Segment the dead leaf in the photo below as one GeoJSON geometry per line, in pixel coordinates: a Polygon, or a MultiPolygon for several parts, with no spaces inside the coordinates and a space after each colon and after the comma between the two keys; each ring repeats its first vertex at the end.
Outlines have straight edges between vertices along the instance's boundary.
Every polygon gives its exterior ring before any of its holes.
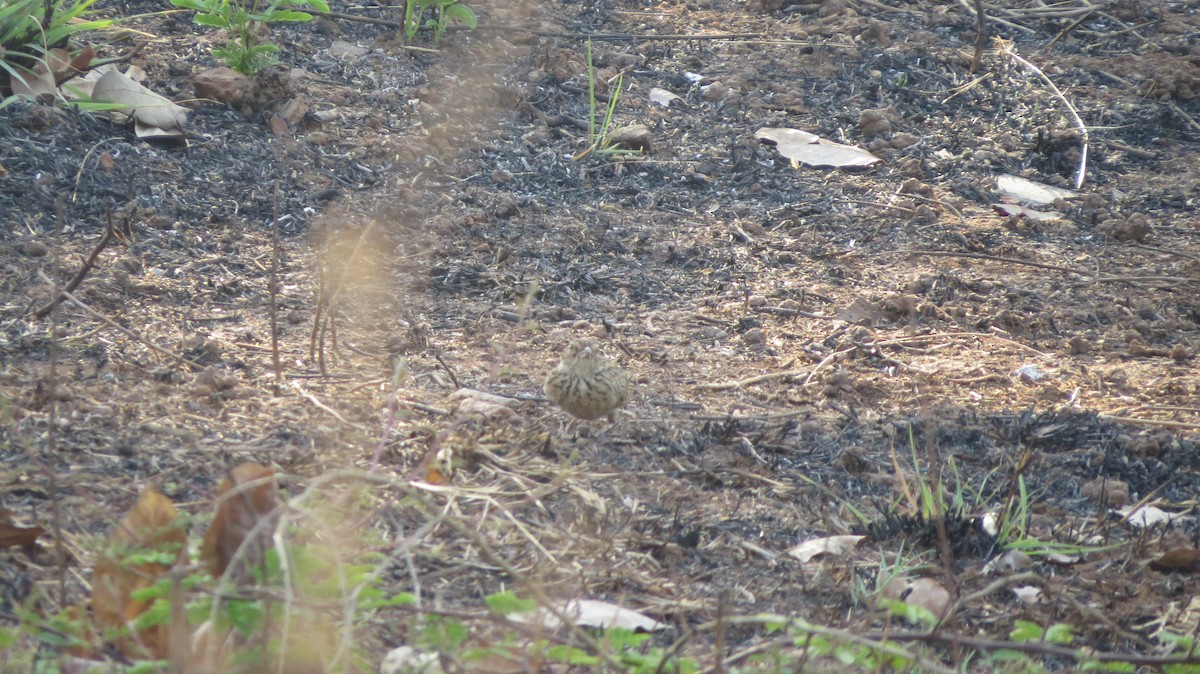
{"type": "Polygon", "coordinates": [[[30,527],[28,528],[16,526],[6,522],[0,522],[0,547],[25,547],[33,544],[36,540],[45,530],[41,527],[30,527]]]}
{"type": "Polygon", "coordinates": [[[202,542],[200,558],[214,578],[225,574],[231,562],[237,557],[242,561],[232,572],[234,579],[240,581],[250,576],[249,571],[262,563],[265,550],[270,547],[276,523],[274,512],[278,504],[278,488],[272,469],[255,463],[244,463],[234,468],[218,488],[218,497],[214,518],[202,542]],[[240,550],[251,533],[255,537],[240,550]]]}
{"type": "Polygon", "coordinates": [[[882,160],[862,148],[825,140],[814,134],[797,129],[787,128],[761,128],[755,134],[756,139],[774,144],[781,155],[801,164],[813,167],[831,167],[840,168],[869,166],[882,160]]]}
{"type": "Polygon", "coordinates": [[[450,395],[448,401],[459,401],[456,411],[463,415],[477,414],[483,417],[494,417],[505,418],[513,416],[515,412],[512,408],[516,401],[511,399],[475,389],[461,388],[450,395]]]}
{"type": "Polygon", "coordinates": [[[39,60],[33,70],[16,67],[14,72],[10,74],[9,83],[13,95],[27,98],[43,103],[49,103],[53,102],[57,88],[53,74],[48,65],[43,60],[39,60]]]}
{"type": "Polygon", "coordinates": [[[1115,512],[1120,515],[1131,525],[1136,529],[1148,528],[1158,525],[1166,525],[1177,519],[1181,519],[1182,515],[1169,513],[1159,508],[1152,506],[1145,506],[1138,508],[1131,506],[1115,509],[1115,512]]]}
{"type": "Polygon", "coordinates": [[[998,203],[991,206],[998,214],[1008,216],[1019,216],[1033,221],[1044,222],[1064,219],[1064,214],[1054,211],[1041,211],[1026,207],[1014,204],[1010,204],[998,203]]]}
{"type": "Polygon", "coordinates": [[[1184,548],[1179,548],[1168,551],[1157,559],[1150,562],[1149,567],[1157,571],[1166,572],[1172,571],[1193,573],[1200,570],[1200,550],[1184,548]]]}
{"type": "Polygon", "coordinates": [[[106,72],[96,82],[92,92],[92,99],[122,105],[126,114],[134,118],[136,124],[143,128],[138,130],[138,135],[158,133],[168,137],[182,137],[188,114],[187,110],[136,82],[129,76],[114,69],[106,72]]]}
{"type": "Polygon", "coordinates": [[[797,558],[802,562],[806,563],[818,556],[826,555],[843,556],[852,553],[860,542],[867,537],[859,535],[837,535],[808,540],[788,550],[788,554],[797,558]]]}
{"type": "Polygon", "coordinates": [[[669,91],[655,87],[650,89],[648,95],[648,99],[652,102],[664,107],[669,107],[673,102],[681,100],[679,96],[669,91]]]}
{"type": "MultiPolygon", "coordinates": [[[[616,627],[634,630],[654,631],[665,629],[667,625],[638,612],[604,601],[584,599],[565,601],[557,610],[568,620],[579,626],[606,628],[616,627]]],[[[531,613],[523,614],[510,614],[508,618],[516,622],[540,625],[549,629],[556,629],[564,623],[557,615],[543,607],[531,613]]]]}
{"type": "Polygon", "coordinates": [[[1002,195],[1022,203],[1037,206],[1047,205],[1059,199],[1065,199],[1077,196],[1077,192],[1048,185],[1005,173],[997,178],[997,191],[1002,195]]]}
{"type": "Polygon", "coordinates": [[[137,633],[132,622],[149,608],[154,599],[134,599],[133,594],[154,584],[167,573],[184,551],[186,535],[174,504],[152,487],[147,487],[141,494],[137,503],[110,535],[108,548],[97,557],[92,582],[92,608],[97,627],[104,632],[128,627],[129,635],[118,638],[116,643],[122,652],[132,657],[166,658],[168,645],[168,625],[157,625],[137,633]],[[130,561],[132,556],[143,557],[158,552],[158,559],[134,563],[130,561]]]}

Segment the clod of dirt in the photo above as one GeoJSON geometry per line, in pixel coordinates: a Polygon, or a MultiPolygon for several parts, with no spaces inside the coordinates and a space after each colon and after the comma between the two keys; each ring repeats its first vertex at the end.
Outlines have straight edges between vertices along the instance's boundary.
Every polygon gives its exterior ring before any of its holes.
{"type": "Polygon", "coordinates": [[[618,148],[649,153],[651,149],[651,140],[649,127],[639,124],[632,124],[618,129],[611,134],[610,139],[613,146],[618,148]]]}
{"type": "Polygon", "coordinates": [[[899,116],[894,107],[863,110],[860,114],[858,123],[860,131],[864,137],[881,136],[891,133],[893,120],[898,120],[899,116]]]}
{"type": "Polygon", "coordinates": [[[233,389],[238,384],[238,376],[209,366],[195,376],[193,383],[193,392],[202,395],[208,395],[233,389]]]}
{"type": "Polygon", "coordinates": [[[1121,481],[1103,478],[1099,478],[1083,484],[1081,492],[1085,498],[1099,505],[1110,507],[1121,507],[1129,503],[1130,493],[1129,485],[1121,481]]]}
{"type": "Polygon", "coordinates": [[[723,100],[733,91],[728,87],[718,82],[715,82],[705,87],[702,87],[702,95],[705,101],[714,102],[723,100]]]}
{"type": "Polygon", "coordinates": [[[277,65],[260,70],[252,79],[243,100],[243,113],[253,114],[273,104],[279,104],[289,100],[296,94],[296,89],[292,80],[289,69],[281,65],[277,65]]]}
{"type": "Polygon", "coordinates": [[[1081,355],[1089,353],[1093,348],[1090,340],[1086,337],[1082,335],[1075,335],[1069,340],[1068,344],[1070,349],[1070,353],[1074,355],[1081,355]]]}
{"type": "Polygon", "coordinates": [[[844,0],[826,0],[822,2],[818,11],[818,16],[823,18],[833,16],[841,15],[847,13],[848,9],[844,0]]]}
{"type": "Polygon", "coordinates": [[[854,393],[854,384],[852,375],[847,371],[839,369],[831,373],[826,377],[824,386],[822,390],[822,396],[829,398],[837,398],[844,394],[854,393]]]}
{"type": "Polygon", "coordinates": [[[193,81],[193,86],[196,97],[215,100],[236,107],[240,107],[250,86],[249,78],[226,67],[222,66],[204,71],[194,76],[193,81]]]}
{"type": "Polygon", "coordinates": [[[1126,242],[1133,241],[1144,243],[1149,230],[1149,224],[1146,216],[1139,214],[1134,214],[1125,219],[1115,218],[1103,221],[1098,228],[1100,232],[1118,241],[1126,242]]]}

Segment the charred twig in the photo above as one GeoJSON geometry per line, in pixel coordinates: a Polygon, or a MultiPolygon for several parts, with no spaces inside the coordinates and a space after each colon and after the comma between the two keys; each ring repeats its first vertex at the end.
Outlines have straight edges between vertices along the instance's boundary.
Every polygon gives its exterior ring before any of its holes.
{"type": "Polygon", "coordinates": [[[269,314],[271,337],[271,351],[276,391],[279,392],[282,382],[282,370],[279,352],[277,312],[278,269],[280,245],[280,219],[279,212],[280,190],[278,181],[276,179],[274,188],[273,215],[272,254],[270,269],[269,288],[269,314]]]}
{"type": "Polygon", "coordinates": [[[66,285],[62,290],[55,293],[53,299],[35,312],[34,316],[38,319],[45,318],[61,301],[78,287],[93,267],[99,255],[113,238],[114,232],[114,226],[111,211],[106,211],[107,225],[104,233],[99,241],[74,277],[66,285]]]}
{"type": "Polygon", "coordinates": [[[976,12],[976,27],[977,33],[974,47],[975,49],[969,72],[974,73],[978,70],[981,64],[983,49],[987,39],[986,24],[986,17],[983,5],[982,0],[974,0],[976,12]]]}

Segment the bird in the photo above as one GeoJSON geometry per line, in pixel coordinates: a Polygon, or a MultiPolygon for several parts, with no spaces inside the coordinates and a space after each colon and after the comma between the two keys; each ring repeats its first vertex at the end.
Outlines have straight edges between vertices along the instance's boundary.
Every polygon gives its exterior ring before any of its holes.
{"type": "Polygon", "coordinates": [[[631,395],[631,387],[628,375],[617,363],[603,355],[594,341],[587,339],[578,339],[571,342],[563,352],[559,364],[547,375],[543,388],[548,398],[556,405],[575,417],[585,420],[596,419],[605,416],[613,422],[615,410],[627,402],[631,395]]]}

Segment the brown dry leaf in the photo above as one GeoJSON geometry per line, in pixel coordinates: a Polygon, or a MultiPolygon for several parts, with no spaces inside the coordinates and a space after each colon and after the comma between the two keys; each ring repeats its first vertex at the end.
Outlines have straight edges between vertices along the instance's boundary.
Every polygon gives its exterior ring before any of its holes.
{"type": "Polygon", "coordinates": [[[242,561],[233,573],[234,580],[241,580],[249,576],[249,570],[261,564],[266,549],[270,546],[275,526],[273,512],[278,504],[278,488],[272,469],[255,463],[244,463],[231,470],[229,475],[219,486],[216,510],[213,521],[203,540],[200,556],[214,578],[224,574],[237,554],[242,561]],[[238,550],[253,531],[254,538],[239,555],[238,550]],[[270,516],[272,520],[258,524],[270,516]]]}
{"type": "Polygon", "coordinates": [[[80,53],[69,59],[68,64],[71,75],[79,74],[87,71],[90,67],[95,54],[92,46],[86,46],[80,53]]]}
{"type": "Polygon", "coordinates": [[[23,547],[33,544],[36,540],[45,530],[41,527],[19,527],[6,522],[0,522],[0,547],[23,547]]]}
{"type": "Polygon", "coordinates": [[[168,646],[168,630],[166,625],[159,625],[137,633],[131,622],[148,609],[152,601],[134,599],[132,593],[154,585],[173,565],[153,560],[134,565],[127,561],[132,556],[154,552],[165,553],[176,559],[182,555],[186,541],[186,534],[173,503],[152,487],[146,487],[133,508],[113,531],[109,538],[110,546],[97,557],[92,582],[92,607],[97,627],[103,631],[129,628],[130,634],[117,640],[119,650],[132,657],[166,658],[168,646]]]}
{"type": "Polygon", "coordinates": [[[1153,570],[1164,572],[1174,571],[1192,573],[1200,571],[1200,550],[1185,548],[1177,548],[1168,551],[1156,559],[1151,561],[1149,565],[1153,570]]]}
{"type": "Polygon", "coordinates": [[[20,68],[10,75],[9,84],[14,96],[20,96],[44,103],[49,103],[53,101],[57,87],[54,76],[49,67],[43,60],[39,60],[32,71],[20,68]]]}

